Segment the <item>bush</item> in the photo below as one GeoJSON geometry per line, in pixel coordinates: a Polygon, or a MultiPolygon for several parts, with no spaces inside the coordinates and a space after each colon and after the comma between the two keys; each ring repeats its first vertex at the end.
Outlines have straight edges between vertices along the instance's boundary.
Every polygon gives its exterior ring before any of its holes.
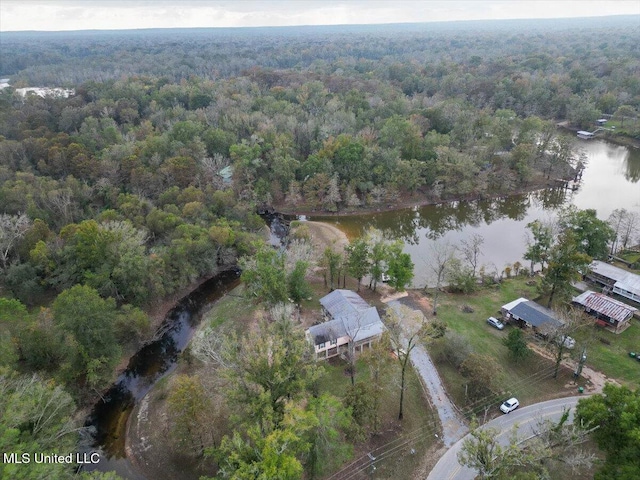
{"type": "Polygon", "coordinates": [[[447,361],[448,362],[457,369],[473,352],[473,348],[467,339],[463,336],[457,333],[448,330],[445,335],[441,340],[443,347],[441,355],[443,361],[447,361]]]}

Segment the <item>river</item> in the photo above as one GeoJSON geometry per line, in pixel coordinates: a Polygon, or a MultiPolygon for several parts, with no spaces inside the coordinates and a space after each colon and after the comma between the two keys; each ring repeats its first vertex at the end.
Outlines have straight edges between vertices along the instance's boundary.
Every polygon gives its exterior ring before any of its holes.
{"type": "Polygon", "coordinates": [[[581,209],[596,209],[599,218],[606,220],[614,209],[623,208],[640,212],[640,151],[617,145],[601,140],[576,140],[576,145],[586,153],[587,164],[578,190],[546,189],[531,193],[507,196],[486,200],[451,202],[385,212],[347,216],[309,216],[310,220],[321,221],[333,224],[342,230],[351,238],[359,237],[367,228],[372,227],[382,230],[388,239],[402,239],[405,244],[404,250],[411,255],[416,268],[412,287],[433,286],[434,282],[429,266],[433,242],[441,242],[456,245],[473,234],[480,234],[484,239],[480,263],[485,265],[487,273],[494,272],[501,273],[505,266],[518,261],[528,267],[523,257],[526,247],[526,225],[536,219],[554,219],[561,207],[572,204],[581,209]]]}
{"type": "Polygon", "coordinates": [[[221,273],[203,284],[181,300],[168,314],[154,340],[137,352],[130,360],[127,368],[118,378],[114,384],[104,395],[103,399],[96,404],[86,423],[90,434],[81,442],[80,449],[83,454],[99,453],[99,463],[86,466],[82,470],[114,471],[124,478],[132,480],[144,479],[132,466],[125,454],[125,443],[127,422],[135,403],[144,397],[158,381],[173,371],[176,367],[179,354],[186,348],[203,314],[211,307],[214,302],[239,284],[240,271],[234,268],[221,273]]]}

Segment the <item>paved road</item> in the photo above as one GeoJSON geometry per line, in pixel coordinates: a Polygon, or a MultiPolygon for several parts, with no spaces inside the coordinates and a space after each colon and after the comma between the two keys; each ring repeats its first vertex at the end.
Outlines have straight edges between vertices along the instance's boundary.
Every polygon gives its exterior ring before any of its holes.
{"type": "MultiPolygon", "coordinates": [[[[430,357],[425,348],[418,344],[410,353],[410,360],[416,370],[421,377],[425,386],[438,413],[443,429],[443,441],[446,446],[451,446],[468,432],[468,428],[457,413],[453,405],[447,396],[436,369],[432,362],[430,357]]],[[[386,303],[396,310],[400,309],[401,303],[397,300],[393,300],[386,303]]]]}
{"type": "MultiPolygon", "coordinates": [[[[519,437],[525,438],[533,434],[533,428],[540,419],[548,419],[556,421],[560,419],[564,409],[575,407],[578,401],[586,396],[575,396],[538,403],[530,406],[521,407],[507,415],[503,415],[485,424],[482,428],[495,428],[500,432],[496,438],[500,438],[500,443],[506,445],[509,439],[512,428],[517,424],[519,437]]],[[[428,476],[426,480],[473,480],[477,474],[475,470],[462,466],[458,463],[457,454],[461,449],[463,441],[470,436],[467,435],[452,446],[440,459],[428,476]]],[[[570,416],[569,421],[573,421],[573,412],[570,416]]]]}

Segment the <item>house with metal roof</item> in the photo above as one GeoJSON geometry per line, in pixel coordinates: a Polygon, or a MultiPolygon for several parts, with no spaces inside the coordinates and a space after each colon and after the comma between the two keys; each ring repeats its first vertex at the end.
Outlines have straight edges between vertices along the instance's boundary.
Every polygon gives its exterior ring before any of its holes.
{"type": "Polygon", "coordinates": [[[338,289],[320,299],[323,311],[325,322],[311,327],[305,332],[308,340],[314,347],[317,359],[330,358],[347,352],[352,342],[356,353],[371,347],[372,343],[379,339],[386,328],[380,318],[376,307],[370,305],[356,293],[350,290],[338,289]]]}
{"type": "Polygon", "coordinates": [[[556,317],[555,313],[551,310],[523,297],[502,306],[501,311],[502,315],[506,322],[511,322],[523,327],[532,327],[537,330],[547,328],[554,328],[565,324],[561,320],[556,317]]]}
{"type": "Polygon", "coordinates": [[[584,275],[591,280],[605,287],[605,293],[609,291],[634,301],[640,303],[640,276],[628,271],[601,261],[594,261],[589,267],[589,271],[584,275]]]}
{"type": "Polygon", "coordinates": [[[573,298],[572,301],[577,304],[583,306],[585,311],[596,318],[597,324],[609,329],[615,333],[619,333],[626,329],[630,324],[630,320],[638,309],[603,294],[587,290],[581,294],[573,298]]]}

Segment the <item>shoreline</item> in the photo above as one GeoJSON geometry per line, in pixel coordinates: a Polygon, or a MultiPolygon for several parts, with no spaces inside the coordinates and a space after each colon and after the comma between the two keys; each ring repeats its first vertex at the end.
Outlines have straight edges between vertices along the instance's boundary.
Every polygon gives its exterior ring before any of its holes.
{"type": "Polygon", "coordinates": [[[284,205],[274,205],[273,207],[276,212],[286,216],[295,216],[304,215],[308,217],[338,217],[386,212],[389,212],[432,205],[439,205],[454,202],[462,202],[482,200],[489,200],[523,194],[529,193],[550,188],[560,188],[556,181],[547,180],[542,183],[537,183],[528,187],[523,187],[512,192],[492,195],[479,194],[445,199],[434,199],[417,196],[399,200],[395,202],[383,205],[359,207],[354,209],[347,209],[334,212],[322,210],[307,210],[303,208],[288,208],[284,205]]]}

